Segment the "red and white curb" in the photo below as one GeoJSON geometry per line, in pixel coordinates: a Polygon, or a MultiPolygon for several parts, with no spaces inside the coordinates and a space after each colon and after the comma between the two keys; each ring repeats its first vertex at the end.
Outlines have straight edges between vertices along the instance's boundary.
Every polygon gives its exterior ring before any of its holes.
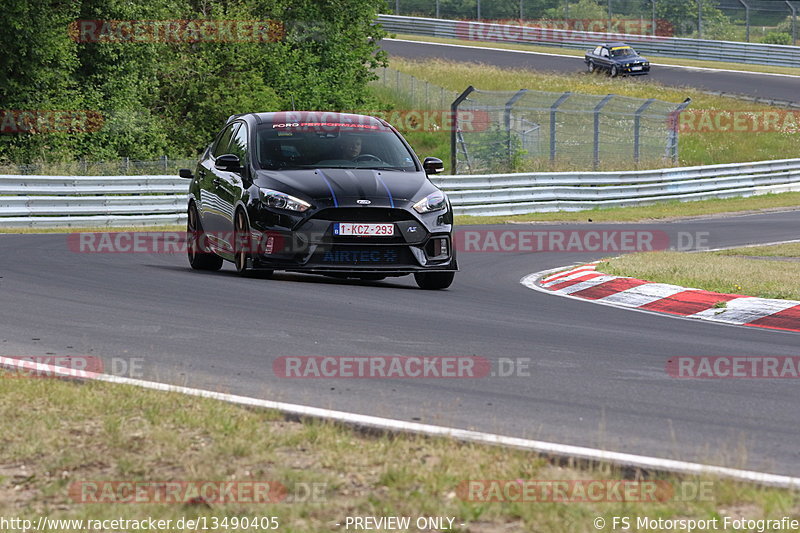
{"type": "Polygon", "coordinates": [[[532,274],[522,279],[521,283],[530,288],[559,295],[611,305],[736,325],[800,332],[800,301],[760,298],[716,292],[647,281],[634,278],[607,275],[596,270],[598,261],[556,272],[552,270],[532,274]]]}

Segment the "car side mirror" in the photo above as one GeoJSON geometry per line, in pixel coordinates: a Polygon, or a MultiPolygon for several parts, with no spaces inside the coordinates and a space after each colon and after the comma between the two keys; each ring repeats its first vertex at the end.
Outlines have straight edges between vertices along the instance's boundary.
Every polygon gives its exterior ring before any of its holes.
{"type": "Polygon", "coordinates": [[[233,154],[226,154],[220,156],[216,158],[215,162],[215,166],[218,170],[232,172],[241,172],[242,170],[241,163],[239,157],[233,154]]]}
{"type": "Polygon", "coordinates": [[[194,177],[192,172],[190,169],[182,168],[183,169],[179,169],[179,177],[187,179],[193,179],[194,177]]]}
{"type": "Polygon", "coordinates": [[[434,157],[426,157],[423,162],[423,169],[427,175],[436,174],[440,173],[444,171],[444,166],[443,161],[439,159],[434,157]]]}

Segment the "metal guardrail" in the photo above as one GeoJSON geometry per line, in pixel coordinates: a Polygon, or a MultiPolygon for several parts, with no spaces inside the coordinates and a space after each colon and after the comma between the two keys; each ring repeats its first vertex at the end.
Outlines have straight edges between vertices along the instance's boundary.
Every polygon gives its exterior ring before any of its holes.
{"type": "Polygon", "coordinates": [[[800,191],[800,158],[763,162],[624,172],[575,172],[437,176],[431,180],[447,193],[456,214],[481,216],[496,215],[503,216],[538,212],[577,211],[602,207],[618,207],[653,204],[673,200],[681,201],[750,196],[778,192],[800,191]]]}
{"type": "Polygon", "coordinates": [[[664,57],[708,60],[714,61],[794,67],[800,67],[800,47],[795,46],[694,39],[641,35],[596,33],[466,21],[391,15],[379,15],[377,20],[388,32],[456,39],[468,41],[500,42],[515,44],[530,44],[566,48],[591,48],[602,42],[611,41],[623,41],[633,46],[641,53],[664,57]]]}
{"type": "Polygon", "coordinates": [[[165,225],[182,224],[186,222],[188,183],[185,179],[170,175],[147,176],[54,176],[0,175],[0,227],[12,228],[29,227],[104,227],[165,225]]]}
{"type": "MultiPolygon", "coordinates": [[[[735,197],[800,190],[800,158],[774,161],[623,172],[568,172],[435,176],[431,180],[448,194],[456,214],[473,215],[508,215],[538,212],[575,211],[604,207],[646,205],[673,200],[679,201],[735,197]]],[[[109,176],[73,177],[0,175],[0,227],[100,227],[184,224],[186,220],[187,182],[182,178],[170,176],[109,176]]]]}

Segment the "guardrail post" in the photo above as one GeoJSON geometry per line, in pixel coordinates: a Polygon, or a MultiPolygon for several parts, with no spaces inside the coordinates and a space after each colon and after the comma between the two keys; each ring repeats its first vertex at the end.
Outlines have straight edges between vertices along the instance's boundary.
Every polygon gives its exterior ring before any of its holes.
{"type": "Polygon", "coordinates": [[[514,105],[528,90],[526,89],[521,89],[510,99],[505,103],[504,120],[507,136],[507,151],[509,171],[513,171],[512,164],[512,145],[511,122],[511,112],[514,105]]]}
{"type": "Polygon", "coordinates": [[[634,118],[634,162],[638,165],[640,156],[640,126],[641,116],[644,112],[656,99],[651,98],[644,102],[635,113],[634,118]]]}
{"type": "Polygon", "coordinates": [[[456,137],[458,126],[458,107],[475,89],[470,85],[451,103],[451,122],[450,140],[451,162],[451,172],[456,175],[457,172],[457,162],[456,137]]]}
{"type": "Polygon", "coordinates": [[[562,94],[550,108],[550,161],[554,163],[556,156],[556,113],[559,106],[570,97],[572,93],[568,91],[562,94]]]}
{"type": "Polygon", "coordinates": [[[594,126],[593,149],[593,167],[595,171],[599,165],[600,160],[599,155],[599,122],[600,112],[605,105],[612,99],[614,95],[608,94],[596,105],[593,111],[594,117],[594,126]]]}
{"type": "Polygon", "coordinates": [[[791,10],[792,18],[792,41],[793,45],[797,45],[797,21],[796,8],[787,0],[784,1],[791,10]]]}

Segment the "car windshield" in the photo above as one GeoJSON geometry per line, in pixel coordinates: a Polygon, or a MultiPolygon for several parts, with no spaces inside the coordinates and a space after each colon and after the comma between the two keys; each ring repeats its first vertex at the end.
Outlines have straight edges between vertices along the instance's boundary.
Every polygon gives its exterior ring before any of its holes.
{"type": "Polygon", "coordinates": [[[310,168],[341,168],[395,170],[412,172],[417,170],[413,156],[394,132],[383,125],[367,124],[350,124],[331,122],[296,122],[292,123],[273,123],[262,126],[257,133],[256,153],[259,168],[269,170],[286,170],[310,168]]]}
{"type": "Polygon", "coordinates": [[[611,48],[611,57],[631,57],[637,55],[635,51],[630,47],[620,47],[616,48],[611,48]]]}

